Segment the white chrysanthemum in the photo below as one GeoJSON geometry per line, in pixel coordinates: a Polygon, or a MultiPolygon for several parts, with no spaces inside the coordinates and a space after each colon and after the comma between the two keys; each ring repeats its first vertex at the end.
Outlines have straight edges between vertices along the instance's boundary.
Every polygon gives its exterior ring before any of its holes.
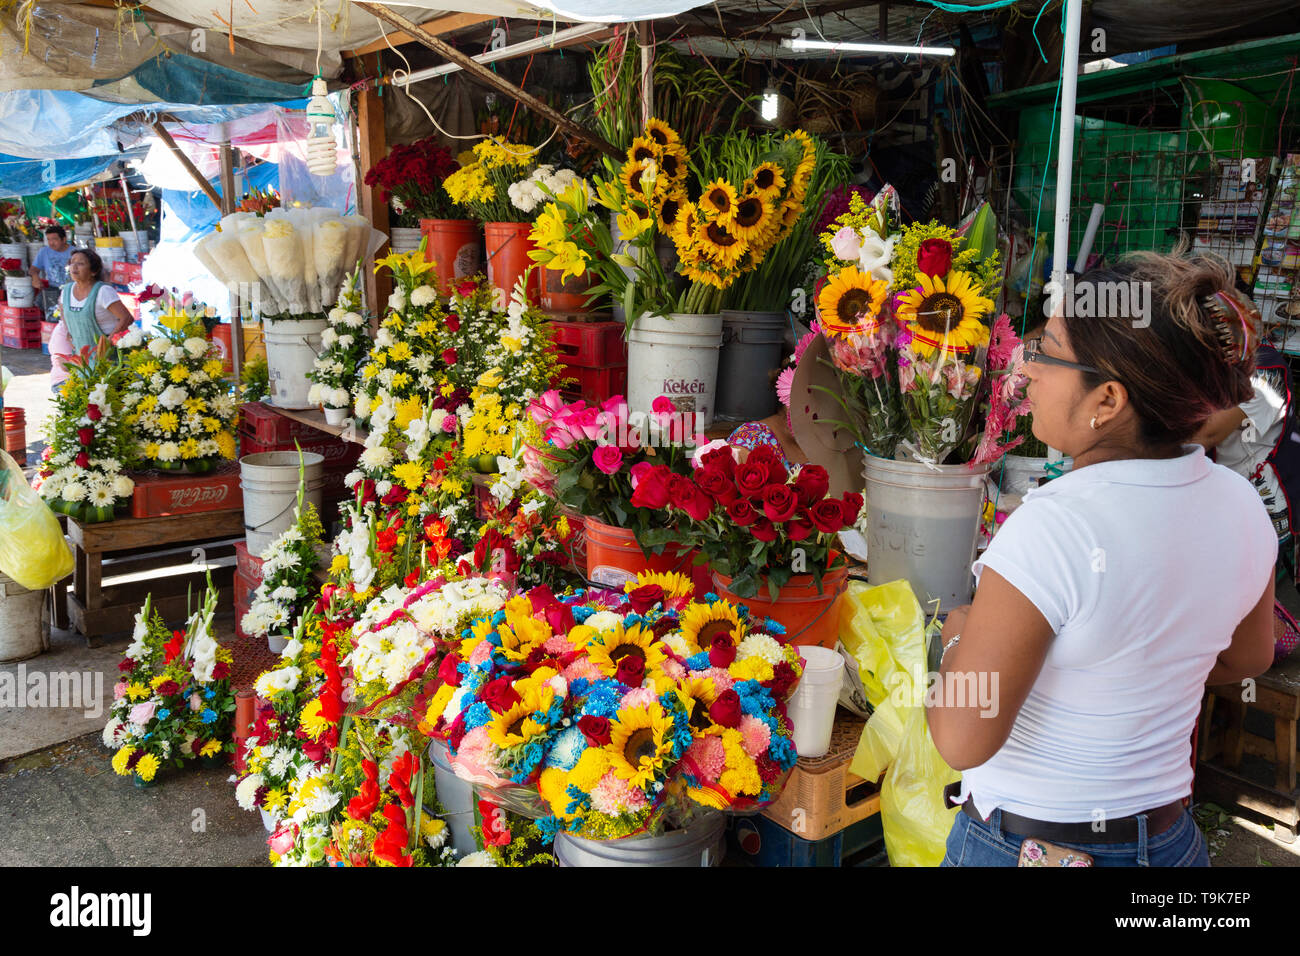
{"type": "Polygon", "coordinates": [[[437,299],[437,291],[428,285],[421,285],[412,292],[410,301],[413,306],[420,307],[424,307],[433,304],[437,299]]]}
{"type": "Polygon", "coordinates": [[[758,657],[774,665],[783,660],[782,647],[775,639],[768,635],[755,633],[746,637],[737,648],[737,660],[741,661],[753,657],[758,657]]]}
{"type": "Polygon", "coordinates": [[[136,328],[131,328],[125,336],[118,340],[118,348],[126,350],[137,348],[143,343],[143,334],[141,330],[136,328]]]}
{"type": "Polygon", "coordinates": [[[692,656],[695,652],[690,648],[689,644],[683,636],[678,632],[673,632],[663,639],[663,643],[681,658],[686,658],[692,656]]]}
{"type": "Polygon", "coordinates": [[[212,400],[211,406],[214,416],[224,420],[229,418],[234,414],[235,404],[234,398],[227,394],[223,394],[218,396],[212,400]]]}
{"type": "Polygon", "coordinates": [[[327,317],[331,324],[338,324],[343,321],[346,310],[337,305],[328,311],[327,317]]]}
{"type": "Polygon", "coordinates": [[[270,596],[275,601],[283,603],[291,603],[297,599],[297,590],[287,585],[282,585],[274,590],[270,596]]]}
{"type": "Polygon", "coordinates": [[[364,477],[360,471],[354,471],[349,472],[344,479],[345,488],[353,489],[364,477]]]}
{"type": "Polygon", "coordinates": [[[168,408],[175,408],[181,406],[189,397],[188,391],[176,385],[173,385],[168,387],[159,394],[158,399],[159,403],[168,408]]]}
{"type": "Polygon", "coordinates": [[[65,485],[65,480],[56,475],[51,475],[41,486],[40,490],[42,497],[51,499],[59,497],[59,494],[65,485]]]}
{"type": "Polygon", "coordinates": [[[197,359],[205,355],[209,347],[209,343],[204,339],[196,337],[186,338],[183,344],[184,349],[191,359],[197,359]]]}
{"type": "Polygon", "coordinates": [[[121,731],[124,726],[124,722],[119,717],[111,717],[106,724],[102,733],[102,741],[106,747],[115,748],[118,744],[118,738],[121,731]]]}
{"type": "Polygon", "coordinates": [[[339,337],[337,332],[332,328],[326,327],[321,334],[321,341],[323,346],[327,348],[334,346],[337,342],[339,337]]]}
{"type": "Polygon", "coordinates": [[[343,323],[350,328],[359,328],[363,325],[364,321],[363,317],[358,313],[354,311],[348,311],[343,318],[343,323]]]}
{"type": "Polygon", "coordinates": [[[110,487],[106,487],[99,485],[91,489],[89,496],[89,503],[96,507],[105,507],[110,506],[115,502],[115,497],[110,487]]]}
{"type": "Polygon", "coordinates": [[[355,337],[350,334],[344,334],[337,337],[337,344],[344,349],[349,349],[355,344],[355,337]]]}
{"type": "Polygon", "coordinates": [[[398,312],[403,311],[406,305],[406,300],[404,295],[400,289],[393,292],[388,299],[388,305],[389,309],[398,312]]]}
{"type": "Polygon", "coordinates": [[[314,383],[309,387],[307,399],[309,404],[314,405],[323,404],[322,392],[323,386],[318,383],[314,383]]]}
{"type": "Polygon", "coordinates": [[[623,622],[623,616],[611,611],[598,611],[587,618],[583,623],[599,632],[611,631],[623,622]]]}
{"type": "Polygon", "coordinates": [[[270,776],[278,778],[283,777],[289,768],[289,765],[292,758],[292,752],[287,749],[279,749],[267,766],[267,770],[270,776]]]}
{"type": "Polygon", "coordinates": [[[148,351],[156,358],[162,358],[167,352],[172,345],[166,338],[160,337],[154,337],[148,342],[147,347],[148,351]]]}
{"type": "Polygon", "coordinates": [[[173,365],[182,363],[185,358],[185,351],[181,346],[171,345],[166,351],[163,357],[163,361],[173,365]]]}
{"type": "Polygon", "coordinates": [[[393,457],[392,449],[382,446],[364,449],[360,457],[360,463],[368,469],[375,470],[387,469],[392,463],[393,457]]]}
{"type": "Polygon", "coordinates": [[[158,452],[158,459],[167,462],[178,460],[180,457],[180,449],[176,442],[169,441],[160,444],[158,452]]]}
{"type": "Polygon", "coordinates": [[[241,809],[249,811],[256,809],[255,799],[257,791],[264,785],[264,779],[261,774],[253,773],[240,780],[235,789],[236,800],[241,809]]]}
{"type": "Polygon", "coordinates": [[[345,388],[341,387],[337,387],[329,391],[326,402],[330,407],[337,408],[349,408],[351,400],[351,393],[345,388]]]}
{"type": "Polygon", "coordinates": [[[465,856],[458,860],[456,866],[459,867],[496,867],[497,865],[491,854],[486,851],[476,851],[465,856]]]}
{"type": "Polygon", "coordinates": [[[87,490],[84,484],[78,481],[67,482],[62,490],[61,496],[64,500],[73,503],[79,502],[85,499],[87,494],[87,490]]]}
{"type": "Polygon", "coordinates": [[[431,431],[436,434],[442,431],[444,421],[449,413],[444,409],[435,409],[431,411],[429,419],[429,426],[431,431]]]}
{"type": "Polygon", "coordinates": [[[121,498],[125,498],[130,497],[133,493],[134,487],[134,483],[132,479],[125,475],[117,475],[113,480],[112,489],[115,496],[121,498]]]}
{"type": "Polygon", "coordinates": [[[167,383],[161,372],[154,372],[149,381],[151,390],[155,392],[159,392],[166,387],[167,383]]]}
{"type": "Polygon", "coordinates": [[[207,372],[203,371],[202,368],[189,373],[188,378],[188,382],[193,385],[200,385],[205,384],[211,380],[207,372]]]}
{"type": "Polygon", "coordinates": [[[391,491],[393,486],[391,481],[387,479],[384,479],[377,482],[375,488],[376,494],[381,498],[385,496],[391,491]]]}
{"type": "Polygon", "coordinates": [[[269,626],[264,616],[256,609],[251,609],[242,616],[240,623],[240,629],[246,634],[253,637],[265,637],[269,631],[269,626]]]}
{"type": "Polygon", "coordinates": [[[433,356],[427,353],[421,353],[410,360],[408,364],[415,372],[423,374],[429,372],[432,367],[434,359],[433,356]]]}

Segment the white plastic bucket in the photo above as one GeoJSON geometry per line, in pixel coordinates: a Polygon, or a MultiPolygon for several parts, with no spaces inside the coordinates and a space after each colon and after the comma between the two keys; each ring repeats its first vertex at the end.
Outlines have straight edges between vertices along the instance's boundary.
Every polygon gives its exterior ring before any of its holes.
{"type": "Polygon", "coordinates": [[[661,317],[646,314],[637,320],[628,338],[628,402],[631,413],[650,414],[655,399],[664,396],[670,399],[679,414],[695,413],[698,426],[702,428],[712,423],[716,408],[716,386],[719,351],[722,339],[722,318],[720,314],[700,315],[677,314],[661,317]]]}
{"type": "Polygon", "coordinates": [[[36,241],[34,242],[27,242],[26,246],[28,250],[28,264],[34,264],[36,258],[40,251],[46,244],[42,241],[36,241]]]}
{"type": "Polygon", "coordinates": [[[267,640],[269,650],[273,653],[278,655],[283,652],[288,643],[288,637],[283,634],[268,633],[267,640]]]}
{"type": "Polygon", "coordinates": [[[50,606],[46,599],[47,591],[30,591],[0,573],[0,663],[21,661],[37,656],[50,648],[50,606]]]}
{"type": "MultiPolygon", "coordinates": [[[[1002,475],[1000,493],[1022,496],[1028,492],[1034,484],[1047,476],[1046,467],[1050,459],[1038,457],[1030,457],[1007,454],[1001,461],[1002,475]]],[[[1068,472],[1072,466],[1072,459],[1066,458],[1059,462],[1061,472],[1068,472]]]]}
{"type": "Polygon", "coordinates": [[[684,829],[672,831],[656,836],[638,836],[606,841],[591,840],[562,832],[556,836],[554,844],[557,861],[560,867],[711,867],[719,865],[725,850],[724,832],[725,816],[717,811],[704,813],[684,829]]]}
{"type": "Polygon", "coordinates": [[[422,240],[422,233],[419,228],[393,227],[390,231],[390,250],[395,253],[408,253],[417,250],[422,240]]]}
{"type": "Polygon", "coordinates": [[[143,252],[147,251],[148,245],[148,233],[144,230],[121,232],[126,259],[131,262],[138,262],[143,252]]]}
{"type": "Polygon", "coordinates": [[[327,424],[336,426],[344,424],[351,413],[352,408],[336,408],[328,405],[324,407],[325,420],[327,424]]]}
{"type": "Polygon", "coordinates": [[[273,833],[276,828],[274,820],[270,813],[265,808],[258,808],[264,828],[269,833],[273,833]]]}
{"type": "Polygon", "coordinates": [[[18,308],[33,307],[35,300],[35,291],[33,287],[31,278],[27,276],[16,277],[6,276],[4,280],[7,302],[9,306],[18,308]]]}
{"type": "Polygon", "coordinates": [[[984,498],[984,485],[991,466],[943,465],[931,467],[912,461],[895,461],[867,455],[864,471],[868,514],[868,580],[875,585],[906,578],[927,615],[935,611],[932,602],[938,599],[940,613],[970,602],[974,586],[971,570],[984,498]]]}
{"type": "Polygon", "coordinates": [[[321,334],[328,324],[325,319],[302,320],[279,319],[263,323],[272,405],[289,409],[303,409],[316,407],[308,398],[311,384],[306,375],[314,369],[314,361],[321,348],[321,334]]]}
{"type": "Polygon", "coordinates": [[[838,651],[814,645],[805,645],[797,648],[807,664],[788,705],[788,712],[792,726],[792,737],[796,752],[801,757],[820,757],[826,755],[830,745],[836,709],[844,674],[844,660],[838,651]]]}
{"type": "Polygon", "coordinates": [[[116,245],[114,246],[97,247],[96,251],[103,263],[108,264],[114,262],[126,262],[126,250],[124,245],[116,245]]]}
{"type": "Polygon", "coordinates": [[[7,243],[0,243],[0,258],[6,258],[17,259],[21,261],[23,269],[26,270],[29,266],[29,251],[28,244],[24,242],[11,242],[7,243]]]}
{"type": "MultiPolygon", "coordinates": [[[[260,555],[270,543],[293,523],[298,483],[299,452],[295,451],[274,451],[246,455],[240,459],[241,479],[247,548],[250,554],[260,555]]],[[[313,452],[302,452],[305,475],[305,499],[320,509],[323,481],[323,456],[313,452]]]]}
{"type": "Polygon", "coordinates": [[[428,754],[434,769],[434,780],[437,798],[444,810],[452,847],[462,856],[475,852],[478,848],[472,829],[474,821],[474,798],[472,785],[455,774],[450,762],[447,743],[435,739],[430,742],[428,754]]]}

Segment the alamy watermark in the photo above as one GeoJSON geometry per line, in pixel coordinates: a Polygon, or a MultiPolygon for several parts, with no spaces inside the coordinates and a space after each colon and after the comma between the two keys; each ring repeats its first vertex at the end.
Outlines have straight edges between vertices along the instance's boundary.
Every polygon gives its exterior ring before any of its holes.
{"type": "Polygon", "coordinates": [[[1079,282],[1073,274],[1066,274],[1062,280],[1049,282],[1045,288],[1047,295],[1043,308],[1046,318],[1058,314],[1065,318],[1123,318],[1131,320],[1134,328],[1148,328],[1151,321],[1152,288],[1149,282],[1127,281],[1095,281],[1079,282]]]}
{"type": "Polygon", "coordinates": [[[28,671],[25,664],[19,663],[15,672],[0,671],[0,709],[17,708],[60,708],[81,709],[86,719],[95,719],[103,715],[104,687],[104,674],[97,671],[59,672],[28,671]]]}
{"type": "Polygon", "coordinates": [[[1000,711],[999,694],[999,675],[997,671],[963,671],[929,672],[924,675],[923,688],[915,683],[907,673],[897,670],[887,680],[891,701],[898,707],[918,706],[923,703],[927,707],[978,708],[982,718],[995,718],[1000,711]]]}

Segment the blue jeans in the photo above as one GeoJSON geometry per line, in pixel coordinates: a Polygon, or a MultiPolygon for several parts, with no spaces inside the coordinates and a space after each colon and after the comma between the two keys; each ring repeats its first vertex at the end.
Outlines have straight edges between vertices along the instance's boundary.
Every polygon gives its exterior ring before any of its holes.
{"type": "MultiPolygon", "coordinates": [[[[1209,867],[1207,845],[1191,814],[1185,811],[1173,825],[1156,836],[1146,836],[1146,815],[1139,816],[1139,841],[1116,844],[1086,843],[1063,843],[1059,845],[1081,850],[1093,856],[1095,866],[1209,867]]],[[[958,812],[947,840],[943,867],[1017,866],[1021,841],[1032,834],[1016,834],[1001,830],[1001,811],[995,809],[987,822],[977,821],[963,812],[958,812]]]]}

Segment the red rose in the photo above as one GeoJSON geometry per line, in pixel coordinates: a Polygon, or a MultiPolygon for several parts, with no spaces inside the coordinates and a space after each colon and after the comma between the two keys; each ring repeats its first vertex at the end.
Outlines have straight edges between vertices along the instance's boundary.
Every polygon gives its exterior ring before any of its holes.
{"type": "Polygon", "coordinates": [[[813,523],[820,532],[827,533],[833,533],[839,531],[845,524],[842,504],[839,500],[832,498],[823,498],[809,509],[809,514],[813,523]]]}
{"type": "Polygon", "coordinates": [[[758,517],[751,528],[751,532],[756,539],[762,542],[769,543],[776,540],[777,534],[776,528],[771,521],[764,517],[758,517]]]}
{"type": "Polygon", "coordinates": [[[729,476],[733,476],[736,468],[736,460],[729,446],[715,448],[703,454],[700,459],[701,467],[719,468],[729,476]]]}
{"type": "Polygon", "coordinates": [[[814,528],[813,522],[807,509],[800,509],[799,513],[787,522],[784,529],[787,536],[792,542],[802,542],[811,535],[814,528]]]}
{"type": "Polygon", "coordinates": [[[727,728],[734,728],[739,725],[742,715],[742,710],[740,698],[734,690],[728,689],[719,695],[709,708],[708,714],[711,721],[720,726],[727,728]]]}
{"type": "Polygon", "coordinates": [[[454,366],[456,363],[458,358],[458,354],[455,348],[449,347],[443,351],[441,357],[444,364],[448,366],[454,366]]]}
{"type": "Polygon", "coordinates": [[[784,522],[790,520],[794,515],[799,504],[798,496],[792,488],[786,485],[770,485],[763,490],[763,510],[768,519],[774,522],[784,522]]]}
{"type": "Polygon", "coordinates": [[[490,682],[482,688],[479,695],[480,699],[495,713],[504,713],[521,700],[520,696],[511,685],[511,680],[507,677],[502,677],[490,682]]]}
{"type": "Polygon", "coordinates": [[[932,278],[946,276],[952,266],[952,245],[945,240],[937,238],[931,238],[923,241],[919,248],[917,256],[917,267],[918,271],[932,278]]]}
{"type": "Polygon", "coordinates": [[[684,510],[694,497],[695,488],[690,479],[678,474],[672,474],[668,477],[667,484],[668,497],[673,507],[684,510]]]}
{"type": "Polygon", "coordinates": [[[386,495],[381,500],[384,505],[391,507],[405,502],[409,496],[409,492],[403,485],[394,485],[386,495]]]}
{"type": "Polygon", "coordinates": [[[669,493],[668,484],[671,473],[666,467],[657,466],[642,475],[633,492],[630,501],[634,507],[661,509],[669,503],[669,493]]]}
{"type": "Polygon", "coordinates": [[[449,653],[443,659],[439,666],[438,677],[443,684],[455,687],[460,687],[462,678],[457,666],[461,663],[460,657],[454,653],[449,653]]]}
{"type": "Polygon", "coordinates": [[[482,832],[485,846],[508,846],[512,839],[511,831],[507,825],[506,811],[487,800],[478,800],[478,806],[479,814],[482,820],[482,832]]]}
{"type": "Polygon", "coordinates": [[[629,654],[619,659],[615,677],[621,684],[633,688],[639,688],[644,681],[645,673],[645,660],[638,655],[629,654]]]}
{"type": "Polygon", "coordinates": [[[739,527],[750,527],[759,516],[757,512],[748,500],[742,498],[738,498],[726,506],[726,512],[729,520],[739,527]]]}
{"type": "Polygon", "coordinates": [[[710,666],[725,669],[733,663],[737,655],[737,651],[732,636],[725,634],[719,634],[713,638],[708,650],[710,666]]]}
{"type": "Polygon", "coordinates": [[[759,496],[768,484],[768,468],[761,462],[755,462],[747,461],[737,467],[735,473],[735,483],[740,493],[751,498],[759,496]]]}
{"type": "Polygon", "coordinates": [[[706,520],[713,509],[713,502],[708,495],[692,484],[692,492],[690,500],[683,508],[691,519],[698,522],[706,520]]]}
{"type": "Polygon", "coordinates": [[[454,313],[447,315],[446,324],[448,331],[454,334],[458,332],[460,328],[460,321],[458,315],[454,313]]]}
{"type": "Polygon", "coordinates": [[[99,421],[102,417],[102,413],[98,405],[92,403],[87,405],[87,417],[93,422],[99,421]]]}
{"type": "Polygon", "coordinates": [[[721,468],[709,465],[701,468],[695,473],[695,483],[704,492],[724,506],[728,505],[739,497],[736,489],[727,473],[721,468]]]}
{"type": "Polygon", "coordinates": [[[450,748],[453,752],[458,750],[467,732],[465,717],[463,710],[457,717],[448,730],[447,735],[447,741],[450,748]]]}
{"type": "Polygon", "coordinates": [[[611,727],[608,718],[590,715],[585,715],[578,719],[578,728],[585,738],[589,746],[600,747],[608,744],[611,739],[611,727]]]}
{"type": "Polygon", "coordinates": [[[157,693],[161,696],[166,697],[177,693],[180,689],[179,684],[175,681],[170,679],[161,683],[157,689],[157,693]]]}
{"type": "Polygon", "coordinates": [[[772,446],[763,444],[756,447],[751,451],[747,459],[747,463],[752,463],[766,467],[768,476],[766,484],[784,484],[788,476],[788,472],[780,457],[772,446]]]}
{"type": "Polygon", "coordinates": [[[89,446],[93,443],[95,435],[93,427],[83,427],[78,429],[77,434],[79,443],[84,446],[89,446]]]}
{"type": "Polygon", "coordinates": [[[849,492],[844,495],[841,501],[841,508],[845,525],[853,525],[857,520],[863,504],[863,495],[853,492],[849,492]]]}
{"type": "Polygon", "coordinates": [[[638,614],[643,614],[665,599],[664,589],[658,584],[647,584],[635,589],[628,594],[628,599],[634,612],[638,614]]]}
{"type": "Polygon", "coordinates": [[[89,456],[85,451],[78,453],[73,462],[79,467],[84,469],[89,467],[89,456]]]}
{"type": "Polygon", "coordinates": [[[825,497],[829,489],[829,475],[823,467],[809,464],[802,467],[793,485],[803,507],[810,508],[817,502],[825,497]]]}

